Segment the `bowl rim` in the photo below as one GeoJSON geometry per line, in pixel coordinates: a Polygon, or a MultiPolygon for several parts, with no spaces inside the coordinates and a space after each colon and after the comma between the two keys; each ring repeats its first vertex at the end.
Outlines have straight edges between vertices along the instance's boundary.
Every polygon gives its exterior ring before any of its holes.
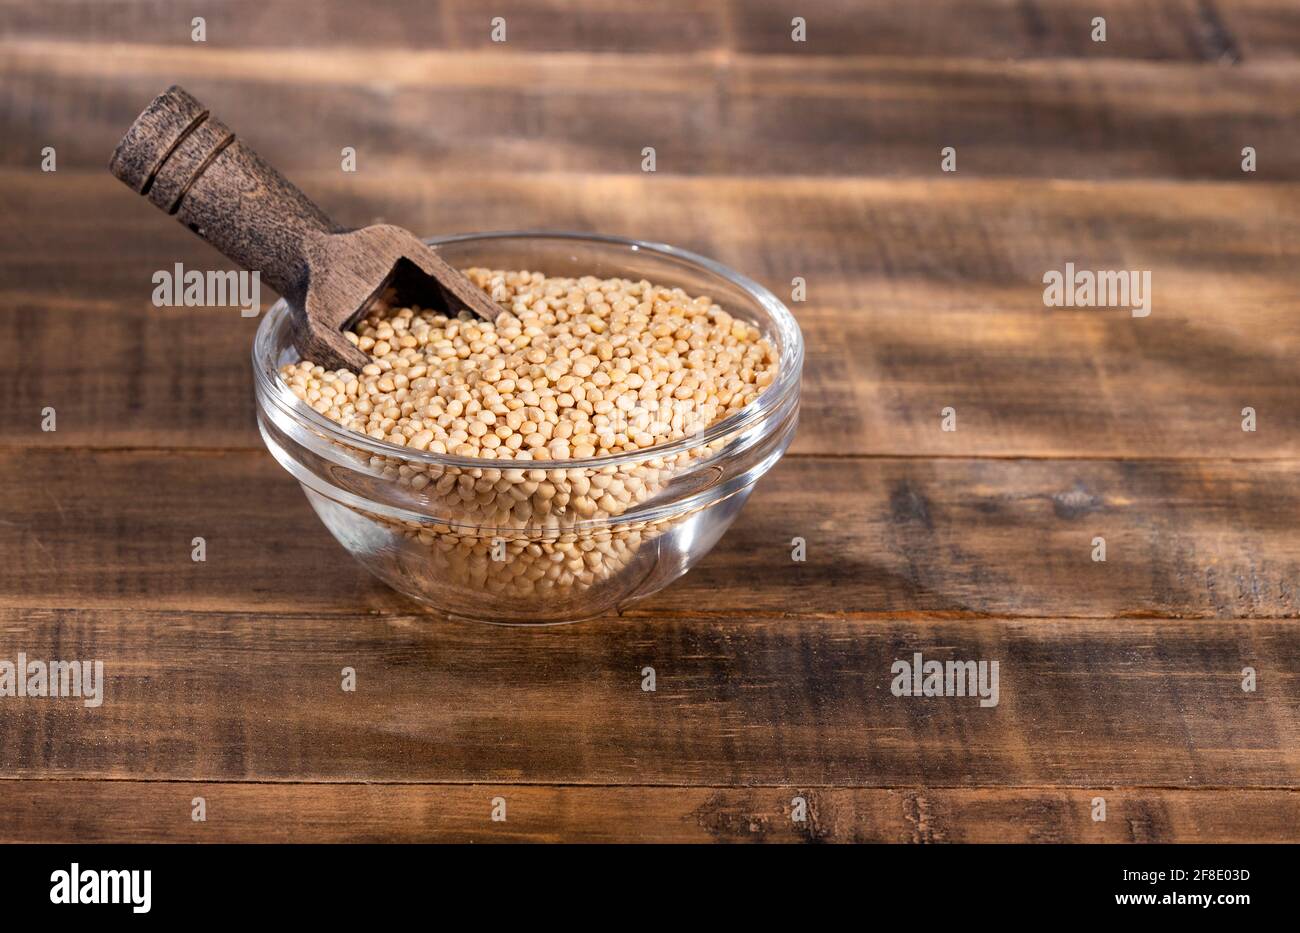
{"type": "Polygon", "coordinates": [[[285,414],[346,445],[374,454],[426,465],[464,469],[570,470],[581,468],[598,469],[674,456],[751,428],[777,410],[792,392],[799,392],[804,352],[802,331],[789,308],[764,286],[716,261],[669,244],[603,234],[541,230],[508,230],[426,237],[421,239],[433,248],[446,243],[501,239],[547,239],[560,241],[591,242],[627,247],[631,252],[647,251],[702,268],[742,289],[763,306],[772,317],[780,344],[777,378],[742,409],[702,430],[662,445],[594,457],[559,460],[501,460],[422,451],[374,439],[331,420],[294,395],[280,377],[278,367],[271,358],[271,334],[287,314],[288,304],[282,297],[262,316],[253,343],[252,360],[257,398],[261,404],[272,403],[285,414]]]}

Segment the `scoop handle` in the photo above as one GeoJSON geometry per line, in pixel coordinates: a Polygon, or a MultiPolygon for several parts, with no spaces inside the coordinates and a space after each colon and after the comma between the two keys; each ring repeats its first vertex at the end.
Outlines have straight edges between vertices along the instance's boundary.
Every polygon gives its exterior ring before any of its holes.
{"type": "Polygon", "coordinates": [[[171,215],[245,269],[261,271],[261,278],[292,302],[302,304],[309,274],[304,245],[316,238],[339,230],[322,210],[260,157],[183,88],[174,85],[155,99],[132,124],[116,148],[109,167],[116,177],[171,215]]]}

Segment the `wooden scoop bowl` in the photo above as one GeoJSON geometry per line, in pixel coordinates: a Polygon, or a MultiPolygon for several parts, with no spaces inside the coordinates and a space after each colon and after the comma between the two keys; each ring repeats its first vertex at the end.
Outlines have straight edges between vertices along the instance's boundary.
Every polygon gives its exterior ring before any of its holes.
{"type": "Polygon", "coordinates": [[[349,230],[337,226],[300,191],[266,163],[184,89],[174,85],[147,106],[118,144],[109,167],[115,176],[249,271],[257,271],[292,307],[295,345],[303,357],[330,369],[360,370],[370,359],[341,333],[365,314],[376,298],[392,288],[394,301],[454,315],[463,309],[493,321],[502,308],[409,231],[387,224],[349,230]]]}

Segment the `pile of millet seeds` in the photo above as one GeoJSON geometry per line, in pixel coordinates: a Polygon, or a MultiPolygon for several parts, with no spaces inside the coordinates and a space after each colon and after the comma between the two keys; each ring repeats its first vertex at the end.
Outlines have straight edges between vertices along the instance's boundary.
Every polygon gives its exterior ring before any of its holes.
{"type": "Polygon", "coordinates": [[[371,467],[425,498],[442,521],[402,522],[371,516],[428,549],[429,573],[445,575],[454,586],[484,587],[508,596],[561,595],[607,578],[628,564],[644,541],[662,531],[662,522],[608,522],[654,496],[689,462],[720,448],[726,439],[678,454],[615,466],[529,467],[530,461],[566,461],[643,450],[685,438],[743,408],[776,378],[778,352],[754,325],[734,318],[707,297],[689,297],[683,290],[623,279],[549,278],[538,272],[510,272],[473,268],[464,273],[505,309],[495,322],[379,303],[347,336],[372,359],[360,372],[328,371],[308,361],[283,366],[280,377],[296,395],[318,412],[353,431],[406,448],[483,460],[483,468],[445,467],[367,453],[371,467]]]}

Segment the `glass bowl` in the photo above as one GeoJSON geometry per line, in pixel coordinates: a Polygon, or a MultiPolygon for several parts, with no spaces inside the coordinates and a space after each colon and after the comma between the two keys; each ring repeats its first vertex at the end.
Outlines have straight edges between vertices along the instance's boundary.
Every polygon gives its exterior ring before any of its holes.
{"type": "Polygon", "coordinates": [[[777,376],[746,408],[681,440],[648,449],[579,460],[514,462],[467,458],[408,449],[344,429],[296,397],[278,376],[281,365],[298,362],[287,305],[278,301],[262,319],[254,342],[253,363],[260,432],[273,457],[299,482],[315,511],[340,544],[374,575],[426,607],[444,615],[507,625],[574,621],[600,615],[661,589],[700,561],[733,522],[759,478],[776,463],[792,439],[798,420],[803,344],[800,329],[786,306],[764,287],[712,261],[670,246],[612,237],[550,232],[503,232],[427,239],[452,266],[539,271],[551,276],[642,279],[709,297],[732,315],[759,326],[780,354],[777,376]]]}

